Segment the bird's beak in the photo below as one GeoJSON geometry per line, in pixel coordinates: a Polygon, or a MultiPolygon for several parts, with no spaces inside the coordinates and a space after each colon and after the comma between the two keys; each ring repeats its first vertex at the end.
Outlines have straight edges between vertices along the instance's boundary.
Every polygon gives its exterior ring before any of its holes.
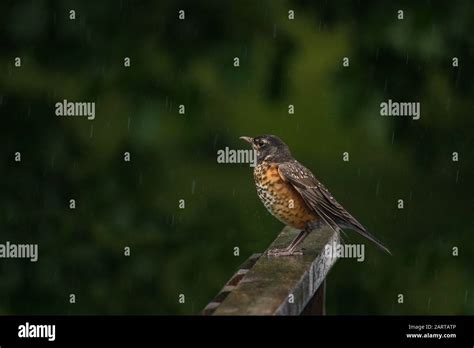
{"type": "Polygon", "coordinates": [[[239,138],[253,145],[253,138],[251,137],[246,136],[242,136],[239,138]]]}

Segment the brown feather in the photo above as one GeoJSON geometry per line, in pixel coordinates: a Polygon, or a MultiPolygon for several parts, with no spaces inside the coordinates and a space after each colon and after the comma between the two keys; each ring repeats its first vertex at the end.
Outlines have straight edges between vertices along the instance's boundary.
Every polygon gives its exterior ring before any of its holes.
{"type": "Polygon", "coordinates": [[[348,213],[346,209],[334,199],[330,193],[314,176],[308,169],[295,160],[279,163],[278,171],[282,179],[288,182],[296,189],[310,209],[314,211],[330,228],[337,232],[342,228],[349,228],[354,230],[373,242],[383,250],[391,254],[388,248],[384,246],[381,242],[368,232],[352,215],[348,213]]]}

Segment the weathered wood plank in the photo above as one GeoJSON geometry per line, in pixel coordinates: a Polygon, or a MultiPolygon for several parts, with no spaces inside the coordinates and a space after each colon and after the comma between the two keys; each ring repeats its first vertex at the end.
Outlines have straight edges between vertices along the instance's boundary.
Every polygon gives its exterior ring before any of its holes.
{"type": "Polygon", "coordinates": [[[203,315],[212,315],[215,311],[225,299],[237,286],[244,277],[245,275],[253,266],[261,256],[261,253],[256,253],[252,255],[240,266],[238,270],[230,279],[212,301],[206,306],[202,312],[203,315]]]}
{"type": "MultiPolygon", "coordinates": [[[[328,228],[310,234],[303,243],[304,255],[287,257],[270,257],[266,255],[261,256],[258,260],[215,310],[212,315],[300,315],[325,279],[325,277],[337,258],[325,256],[324,249],[326,245],[338,242],[338,235],[328,228]]],[[[286,226],[269,248],[281,248],[287,246],[299,231],[286,226]]]]}
{"type": "Polygon", "coordinates": [[[324,280],[317,290],[312,299],[308,302],[301,315],[305,316],[318,315],[326,315],[325,301],[326,285],[326,280],[324,280]]]}

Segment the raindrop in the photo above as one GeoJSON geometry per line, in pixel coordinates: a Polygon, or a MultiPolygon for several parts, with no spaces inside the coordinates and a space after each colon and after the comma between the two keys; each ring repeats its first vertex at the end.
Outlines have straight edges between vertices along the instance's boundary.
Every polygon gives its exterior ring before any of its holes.
{"type": "Polygon", "coordinates": [[[93,136],[93,132],[94,128],[93,124],[91,124],[90,134],[90,138],[94,137],[93,136]]]}
{"type": "Polygon", "coordinates": [[[380,180],[377,181],[376,190],[376,196],[378,196],[380,187],[380,180]]]}
{"type": "Polygon", "coordinates": [[[393,130],[392,134],[391,143],[393,144],[394,143],[394,139],[395,133],[393,130]]]}
{"type": "Polygon", "coordinates": [[[430,298],[429,296],[427,308],[429,312],[430,311],[431,303],[431,296],[430,298]]]}
{"type": "Polygon", "coordinates": [[[128,118],[128,122],[127,127],[128,133],[130,130],[130,120],[131,120],[129,116],[128,118]]]}
{"type": "Polygon", "coordinates": [[[458,183],[459,175],[459,170],[457,170],[456,175],[456,180],[455,178],[456,183],[458,183]]]}
{"type": "Polygon", "coordinates": [[[467,304],[468,294],[468,290],[466,290],[465,293],[465,299],[464,297],[465,304],[467,304]]]}
{"type": "Polygon", "coordinates": [[[193,195],[195,192],[195,179],[193,179],[192,183],[191,194],[193,195]]]}
{"type": "Polygon", "coordinates": [[[274,24],[273,29],[273,38],[276,38],[277,32],[277,28],[276,24],[274,24]]]}

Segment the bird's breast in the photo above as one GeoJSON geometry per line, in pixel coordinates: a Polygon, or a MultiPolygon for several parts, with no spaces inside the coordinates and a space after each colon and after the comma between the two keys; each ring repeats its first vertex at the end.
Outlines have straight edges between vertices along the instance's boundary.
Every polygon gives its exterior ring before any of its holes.
{"type": "Polygon", "coordinates": [[[278,165],[263,162],[254,168],[254,177],[256,185],[257,193],[263,204],[270,213],[282,222],[293,227],[301,229],[305,228],[308,222],[316,220],[316,217],[307,206],[298,192],[287,182],[282,179],[278,171],[278,165]]]}

